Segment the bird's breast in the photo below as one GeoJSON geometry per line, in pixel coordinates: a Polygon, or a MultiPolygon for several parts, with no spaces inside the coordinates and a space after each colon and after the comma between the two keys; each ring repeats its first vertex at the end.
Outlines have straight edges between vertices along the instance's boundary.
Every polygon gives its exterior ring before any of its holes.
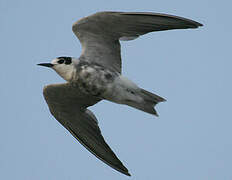
{"type": "Polygon", "coordinates": [[[81,64],[80,64],[77,69],[77,83],[79,87],[83,93],[90,94],[94,96],[99,96],[99,97],[107,91],[111,86],[111,85],[117,76],[117,74],[101,66],[93,64],[85,63],[81,64]]]}

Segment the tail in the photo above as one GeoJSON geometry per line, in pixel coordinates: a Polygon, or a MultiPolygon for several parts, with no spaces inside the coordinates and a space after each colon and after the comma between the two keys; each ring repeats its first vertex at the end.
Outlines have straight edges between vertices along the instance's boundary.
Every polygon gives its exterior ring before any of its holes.
{"type": "Polygon", "coordinates": [[[142,104],[140,101],[139,103],[135,101],[129,101],[128,100],[127,105],[131,106],[135,108],[151,114],[154,114],[152,115],[158,116],[158,115],[154,107],[156,107],[154,106],[160,102],[162,102],[166,101],[165,99],[157,95],[147,91],[143,89],[139,89],[141,90],[138,92],[136,92],[136,95],[140,96],[143,100],[142,104]]]}

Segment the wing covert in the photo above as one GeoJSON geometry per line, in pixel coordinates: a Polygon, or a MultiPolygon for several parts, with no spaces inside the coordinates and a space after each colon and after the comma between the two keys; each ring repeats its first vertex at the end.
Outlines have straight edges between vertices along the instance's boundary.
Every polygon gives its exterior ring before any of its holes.
{"type": "Polygon", "coordinates": [[[121,64],[120,45],[119,40],[132,40],[141,35],[154,31],[159,31],[175,29],[181,29],[196,28],[203,25],[195,21],[181,17],[164,14],[144,12],[99,12],[79,20],[73,24],[72,29],[74,33],[80,41],[82,46],[82,54],[81,56],[84,60],[98,63],[110,69],[116,70],[117,72],[121,73],[121,64]]]}

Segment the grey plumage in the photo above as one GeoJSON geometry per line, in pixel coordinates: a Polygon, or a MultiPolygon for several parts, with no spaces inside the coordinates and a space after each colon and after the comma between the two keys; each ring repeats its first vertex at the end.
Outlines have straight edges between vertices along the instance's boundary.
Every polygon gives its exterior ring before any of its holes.
{"type": "Polygon", "coordinates": [[[137,37],[144,34],[154,31],[159,31],[175,29],[179,29],[196,28],[203,25],[199,23],[185,18],[170,15],[155,13],[151,13],[125,12],[100,12],[81,19],[73,24],[72,30],[81,42],[82,46],[82,52],[81,57],[84,57],[88,61],[102,63],[105,67],[121,72],[121,63],[120,46],[119,39],[122,37],[137,37]]]}
{"type": "Polygon", "coordinates": [[[52,114],[72,135],[93,154],[107,164],[122,173],[129,175],[128,171],[123,165],[110,148],[105,141],[98,126],[98,123],[96,118],[92,112],[86,108],[97,103],[100,99],[93,96],[81,93],[81,91],[78,87],[74,87],[71,83],[67,83],[63,84],[57,84],[45,86],[43,92],[46,101],[52,114]]]}
{"type": "Polygon", "coordinates": [[[56,84],[45,86],[43,93],[46,101],[52,114],[74,137],[92,153],[101,160],[118,171],[126,175],[130,175],[127,169],[117,157],[105,141],[98,126],[98,121],[92,112],[86,108],[104,99],[121,104],[125,104],[154,115],[158,115],[154,108],[157,103],[165,101],[165,99],[157,95],[140,88],[131,81],[121,75],[121,67],[120,40],[132,40],[144,34],[154,31],[159,31],[175,29],[179,29],[196,28],[203,25],[197,22],[180,17],[170,15],[154,13],[120,12],[100,12],[81,19],[73,24],[72,29],[80,41],[82,46],[82,51],[81,55],[78,59],[67,57],[60,57],[52,61],[52,63],[45,63],[37,64],[52,68],[68,82],[63,84],[56,84]]]}

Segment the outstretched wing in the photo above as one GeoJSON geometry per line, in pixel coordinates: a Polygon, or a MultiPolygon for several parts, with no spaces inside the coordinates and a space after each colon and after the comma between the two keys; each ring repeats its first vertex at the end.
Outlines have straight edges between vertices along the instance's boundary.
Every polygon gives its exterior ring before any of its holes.
{"type": "Polygon", "coordinates": [[[123,174],[130,175],[127,169],[121,162],[107,144],[104,139],[98,126],[98,123],[96,118],[92,112],[86,108],[98,102],[100,100],[94,97],[85,95],[79,92],[77,87],[74,88],[69,82],[64,84],[59,84],[49,85],[44,88],[43,94],[46,101],[52,114],[72,135],[84,146],[93,154],[98,158],[110,166],[123,174]]]}
{"type": "Polygon", "coordinates": [[[81,57],[87,61],[91,61],[96,62],[110,69],[116,70],[117,72],[121,72],[121,64],[120,45],[119,40],[131,40],[136,38],[141,35],[154,31],[159,31],[175,29],[179,29],[196,28],[203,25],[199,23],[192,20],[180,17],[164,14],[152,13],[118,12],[100,12],[81,19],[73,24],[72,29],[73,31],[80,41],[82,45],[82,55],[81,57]]]}

